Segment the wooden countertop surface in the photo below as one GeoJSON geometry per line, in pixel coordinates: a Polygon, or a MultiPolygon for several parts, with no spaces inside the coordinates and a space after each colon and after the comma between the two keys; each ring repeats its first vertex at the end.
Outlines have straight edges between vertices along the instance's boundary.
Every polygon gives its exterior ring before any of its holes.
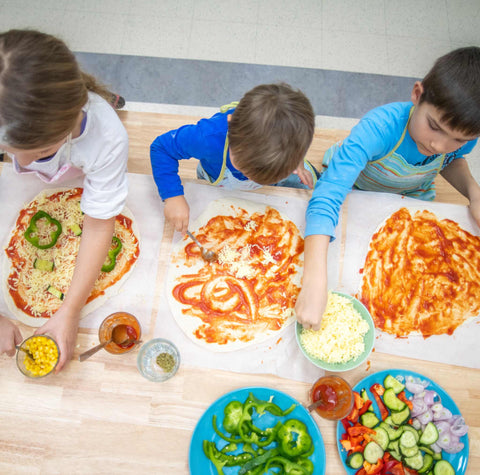
{"type": "MultiPolygon", "coordinates": [[[[0,474],[39,474],[128,473],[188,474],[188,454],[191,434],[202,413],[218,398],[225,393],[244,386],[268,386],[285,392],[300,401],[306,401],[310,385],[270,375],[254,375],[182,366],[175,377],[164,383],[152,383],[141,377],[136,368],[137,350],[119,357],[102,352],[81,364],[75,358],[98,341],[94,330],[80,330],[74,360],[58,375],[36,380],[27,379],[20,374],[13,359],[0,355],[0,474]]],[[[353,385],[373,372],[393,368],[409,369],[429,377],[445,389],[455,401],[469,426],[470,454],[467,473],[473,475],[480,474],[480,370],[404,358],[373,352],[368,362],[342,375],[353,385]]],[[[129,172],[150,173],[149,146],[155,137],[166,131],[197,120],[193,117],[149,113],[119,112],[130,136],[129,172]]],[[[336,448],[335,423],[322,419],[315,414],[326,448],[327,460],[326,475],[339,475],[345,473],[336,448]]],[[[337,130],[317,130],[308,158],[317,165],[329,145],[346,136],[348,132],[337,130]]],[[[437,201],[465,204],[466,200],[440,178],[437,183],[437,201]]],[[[183,178],[195,178],[196,159],[182,162],[180,172],[183,178]]],[[[309,191],[265,188],[263,192],[309,197],[309,191]]],[[[170,240],[174,232],[166,225],[163,240],[170,240]]],[[[24,337],[34,332],[30,327],[19,325],[24,337]]],[[[168,256],[160,255],[159,265],[164,266],[168,256]]],[[[146,334],[144,342],[153,336],[146,334]]]]}

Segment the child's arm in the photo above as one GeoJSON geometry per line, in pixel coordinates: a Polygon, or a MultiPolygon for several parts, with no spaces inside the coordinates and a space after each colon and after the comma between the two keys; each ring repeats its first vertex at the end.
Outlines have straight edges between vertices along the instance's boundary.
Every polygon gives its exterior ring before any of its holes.
{"type": "Polygon", "coordinates": [[[82,237],[71,284],[60,308],[47,323],[38,329],[35,333],[40,334],[47,333],[51,334],[58,344],[61,353],[56,372],[60,371],[71,358],[75,347],[80,314],[100,272],[111,244],[114,231],[115,217],[108,219],[98,219],[85,215],[82,232],[82,237]]]}
{"type": "Polygon", "coordinates": [[[20,344],[22,341],[22,336],[20,331],[16,325],[6,318],[0,315],[0,355],[5,353],[9,356],[14,356],[15,352],[15,346],[20,344]]]}
{"type": "Polygon", "coordinates": [[[449,183],[470,201],[469,207],[472,216],[480,228],[480,187],[471,174],[466,160],[462,158],[457,158],[444,168],[441,172],[442,177],[446,179],[449,183]]]}
{"type": "Polygon", "coordinates": [[[327,274],[327,253],[330,240],[330,236],[322,235],[310,235],[305,238],[304,259],[304,270],[302,288],[297,299],[295,310],[297,320],[307,329],[311,328],[315,330],[320,330],[321,320],[327,304],[328,295],[327,274]]]}
{"type": "Polygon", "coordinates": [[[184,190],[178,173],[179,167],[179,160],[189,159],[193,157],[201,160],[202,165],[208,164],[210,168],[206,171],[218,175],[222,166],[223,152],[228,126],[227,115],[219,113],[208,119],[202,119],[196,124],[183,126],[178,129],[170,131],[156,138],[150,148],[150,156],[153,176],[161,198],[165,201],[164,213],[167,220],[171,221],[177,231],[185,232],[188,226],[189,216],[189,206],[184,197],[184,190]]]}

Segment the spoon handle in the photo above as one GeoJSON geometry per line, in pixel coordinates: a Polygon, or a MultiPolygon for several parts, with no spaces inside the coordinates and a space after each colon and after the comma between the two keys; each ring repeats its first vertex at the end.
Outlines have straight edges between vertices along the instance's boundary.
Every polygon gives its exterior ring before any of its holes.
{"type": "Polygon", "coordinates": [[[202,249],[203,249],[203,247],[196,238],[191,232],[187,230],[186,232],[189,237],[202,249]]]}
{"type": "Polygon", "coordinates": [[[111,339],[90,349],[81,354],[80,354],[78,358],[80,362],[82,362],[103,348],[113,340],[111,339]]]}
{"type": "Polygon", "coordinates": [[[323,404],[323,401],[321,399],[313,403],[308,406],[307,405],[307,410],[310,412],[314,410],[318,407],[323,404]]]}

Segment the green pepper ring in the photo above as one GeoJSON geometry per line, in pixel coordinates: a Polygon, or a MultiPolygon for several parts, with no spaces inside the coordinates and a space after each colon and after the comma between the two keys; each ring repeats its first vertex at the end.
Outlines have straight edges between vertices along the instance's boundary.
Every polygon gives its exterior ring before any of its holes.
{"type": "Polygon", "coordinates": [[[34,214],[30,220],[29,224],[24,233],[24,236],[27,241],[39,249],[47,249],[53,247],[56,243],[59,237],[62,232],[62,227],[60,222],[56,219],[50,216],[50,215],[41,209],[34,214]],[[50,235],[51,241],[46,244],[40,244],[40,239],[38,235],[38,231],[37,222],[44,218],[47,220],[49,224],[56,226],[56,230],[52,231],[50,235]]]}
{"type": "Polygon", "coordinates": [[[109,249],[108,253],[107,258],[101,269],[102,272],[111,272],[114,268],[116,264],[116,257],[120,252],[122,248],[122,243],[118,237],[114,236],[113,235],[112,240],[116,247],[109,249]]]}

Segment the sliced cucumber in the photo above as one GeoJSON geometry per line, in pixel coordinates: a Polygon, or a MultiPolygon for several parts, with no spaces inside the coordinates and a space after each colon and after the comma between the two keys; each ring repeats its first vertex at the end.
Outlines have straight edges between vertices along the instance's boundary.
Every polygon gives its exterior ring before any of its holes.
{"type": "Polygon", "coordinates": [[[388,424],[384,422],[381,422],[380,425],[387,433],[391,442],[392,441],[399,439],[402,433],[403,433],[402,429],[396,429],[388,424]]]}
{"type": "Polygon", "coordinates": [[[403,460],[403,458],[399,451],[389,450],[390,455],[396,459],[396,460],[401,461],[403,460]]]}
{"type": "Polygon", "coordinates": [[[423,432],[419,440],[420,444],[429,445],[433,444],[434,443],[438,440],[439,435],[438,430],[433,422],[429,422],[425,427],[423,432]]]}
{"type": "Polygon", "coordinates": [[[410,448],[416,446],[417,444],[417,440],[411,431],[405,430],[402,434],[399,441],[400,445],[406,448],[410,448]]]}
{"type": "Polygon", "coordinates": [[[76,223],[71,226],[70,225],[70,230],[72,231],[74,235],[79,236],[82,234],[82,230],[78,223],[76,223]]]}
{"type": "Polygon", "coordinates": [[[400,452],[399,446],[399,442],[398,440],[394,440],[389,442],[388,449],[389,453],[391,451],[400,452]]]}
{"type": "Polygon", "coordinates": [[[354,469],[358,469],[362,467],[363,466],[364,458],[361,452],[355,452],[348,456],[346,460],[346,464],[350,467],[354,469]]]}
{"type": "MultiPolygon", "coordinates": [[[[396,395],[393,389],[389,388],[385,390],[383,397],[383,403],[384,401],[386,407],[392,411],[397,412],[401,411],[406,407],[406,403],[400,400],[396,395]]],[[[393,419],[393,414],[392,417],[393,419]]]]}
{"type": "Polygon", "coordinates": [[[433,459],[436,461],[442,460],[442,453],[440,452],[434,452],[432,455],[433,459]]]}
{"type": "Polygon", "coordinates": [[[424,463],[424,458],[420,452],[417,453],[417,454],[411,457],[407,457],[404,459],[404,463],[409,467],[415,470],[418,470],[422,468],[424,463]]]}
{"type": "Polygon", "coordinates": [[[378,460],[382,458],[384,454],[384,450],[380,447],[380,445],[373,441],[371,441],[365,446],[364,453],[364,457],[366,461],[372,464],[377,464],[378,460]]]}
{"type": "Polygon", "coordinates": [[[410,410],[406,404],[404,409],[398,412],[392,412],[391,417],[392,422],[396,425],[400,425],[404,424],[409,420],[410,416],[410,410]]]}
{"type": "Polygon", "coordinates": [[[391,375],[387,375],[384,380],[384,385],[385,389],[392,388],[395,394],[398,394],[405,389],[405,385],[402,383],[397,379],[391,375]]]}
{"type": "Polygon", "coordinates": [[[401,429],[403,432],[407,431],[411,432],[415,439],[416,443],[420,442],[419,441],[420,436],[419,432],[412,426],[407,424],[401,427],[401,429]]]}
{"type": "Polygon", "coordinates": [[[368,412],[366,412],[360,416],[360,423],[366,427],[371,428],[375,427],[379,422],[379,420],[377,416],[372,412],[366,411],[368,412]]]}
{"type": "Polygon", "coordinates": [[[64,293],[61,292],[61,291],[50,285],[47,289],[48,292],[61,300],[65,299],[64,298],[64,293]]]}
{"type": "Polygon", "coordinates": [[[415,445],[412,447],[406,447],[401,444],[399,446],[401,454],[405,457],[413,457],[419,453],[420,452],[419,449],[417,445],[415,445]]]}
{"type": "Polygon", "coordinates": [[[428,473],[433,466],[434,462],[433,456],[427,453],[424,456],[423,461],[423,465],[418,471],[419,475],[420,474],[428,473]]]}
{"type": "Polygon", "coordinates": [[[433,470],[433,474],[436,475],[455,475],[455,471],[450,463],[444,460],[439,460],[435,465],[433,470]]]}
{"type": "Polygon", "coordinates": [[[34,262],[34,268],[39,270],[51,272],[54,268],[54,262],[52,261],[36,258],[34,262]]]}
{"type": "Polygon", "coordinates": [[[390,440],[388,434],[386,430],[380,427],[376,427],[375,429],[376,433],[372,435],[372,439],[379,444],[381,448],[385,451],[387,448],[389,444],[390,440]]]}
{"type": "MultiPolygon", "coordinates": [[[[370,401],[370,399],[367,392],[365,388],[363,388],[360,393],[360,395],[364,402],[366,402],[370,401]]],[[[370,412],[374,412],[373,405],[374,404],[370,404],[367,411],[370,412]]]]}

